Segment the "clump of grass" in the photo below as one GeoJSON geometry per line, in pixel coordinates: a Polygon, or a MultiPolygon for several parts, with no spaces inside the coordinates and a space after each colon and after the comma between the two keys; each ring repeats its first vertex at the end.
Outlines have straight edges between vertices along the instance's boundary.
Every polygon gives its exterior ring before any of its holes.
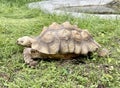
{"type": "Polygon", "coordinates": [[[67,15],[63,16],[64,15],[61,16],[46,14],[39,10],[28,9],[26,6],[27,3],[33,1],[38,1],[36,0],[4,0],[0,1],[0,14],[0,88],[6,88],[4,87],[13,88],[29,88],[27,87],[34,88],[43,88],[41,87],[48,88],[95,88],[99,86],[104,86],[110,88],[118,88],[120,87],[120,83],[119,79],[120,73],[119,67],[120,61],[120,55],[119,57],[120,49],[120,20],[107,20],[96,18],[89,18],[85,19],[75,18],[72,17],[67,15]],[[63,61],[63,64],[59,61],[40,61],[40,62],[36,69],[32,69],[25,65],[23,60],[22,53],[23,47],[17,46],[16,43],[16,39],[22,36],[28,35],[31,36],[35,36],[39,35],[43,26],[47,26],[54,22],[56,22],[61,23],[65,21],[70,21],[70,23],[78,25],[80,28],[84,29],[88,29],[94,37],[103,47],[107,47],[110,51],[111,55],[108,57],[104,57],[104,58],[96,56],[97,55],[92,56],[92,59],[85,58],[79,59],[79,64],[77,61],[77,64],[71,63],[73,61],[63,61]]]}

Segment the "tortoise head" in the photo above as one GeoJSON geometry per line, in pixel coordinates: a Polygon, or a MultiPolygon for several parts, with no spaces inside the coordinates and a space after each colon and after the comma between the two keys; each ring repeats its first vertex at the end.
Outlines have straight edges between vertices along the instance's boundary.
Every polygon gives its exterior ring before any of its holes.
{"type": "Polygon", "coordinates": [[[17,39],[17,44],[20,45],[28,47],[31,47],[31,45],[34,40],[33,38],[26,36],[22,37],[17,39]]]}

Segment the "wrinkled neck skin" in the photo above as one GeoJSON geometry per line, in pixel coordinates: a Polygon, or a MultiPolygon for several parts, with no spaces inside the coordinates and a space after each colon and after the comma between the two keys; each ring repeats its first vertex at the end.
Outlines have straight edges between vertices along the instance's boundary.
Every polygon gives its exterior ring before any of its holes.
{"type": "Polygon", "coordinates": [[[33,45],[36,41],[36,39],[31,37],[29,39],[29,44],[25,47],[30,47],[31,49],[32,43],[33,45]]]}

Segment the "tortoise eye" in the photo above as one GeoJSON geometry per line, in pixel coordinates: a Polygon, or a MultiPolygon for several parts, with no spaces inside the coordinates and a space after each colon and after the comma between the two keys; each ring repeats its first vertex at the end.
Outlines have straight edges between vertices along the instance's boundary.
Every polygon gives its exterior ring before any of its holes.
{"type": "Polygon", "coordinates": [[[25,41],[20,41],[22,43],[25,41]]]}

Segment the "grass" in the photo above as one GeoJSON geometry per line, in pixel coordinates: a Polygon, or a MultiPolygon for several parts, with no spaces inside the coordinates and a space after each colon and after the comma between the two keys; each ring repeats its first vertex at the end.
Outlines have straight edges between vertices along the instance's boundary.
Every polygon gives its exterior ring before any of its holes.
{"type": "Polygon", "coordinates": [[[0,54],[0,88],[98,88],[120,88],[120,34],[120,20],[107,20],[96,18],[85,18],[87,19],[74,18],[70,16],[58,16],[54,15],[46,14],[39,10],[32,9],[28,9],[26,5],[29,2],[36,1],[38,0],[0,0],[0,54]],[[81,59],[77,62],[72,60],[72,61],[40,61],[39,65],[34,69],[30,68],[26,65],[25,66],[22,54],[23,47],[16,45],[16,39],[22,36],[29,35],[35,36],[39,35],[43,26],[47,26],[54,22],[56,22],[61,23],[65,21],[69,21],[70,23],[78,25],[80,28],[84,29],[88,29],[97,41],[104,47],[108,48],[110,51],[111,55],[105,58],[99,57],[96,55],[92,55],[92,59],[84,58],[81,59]]]}

